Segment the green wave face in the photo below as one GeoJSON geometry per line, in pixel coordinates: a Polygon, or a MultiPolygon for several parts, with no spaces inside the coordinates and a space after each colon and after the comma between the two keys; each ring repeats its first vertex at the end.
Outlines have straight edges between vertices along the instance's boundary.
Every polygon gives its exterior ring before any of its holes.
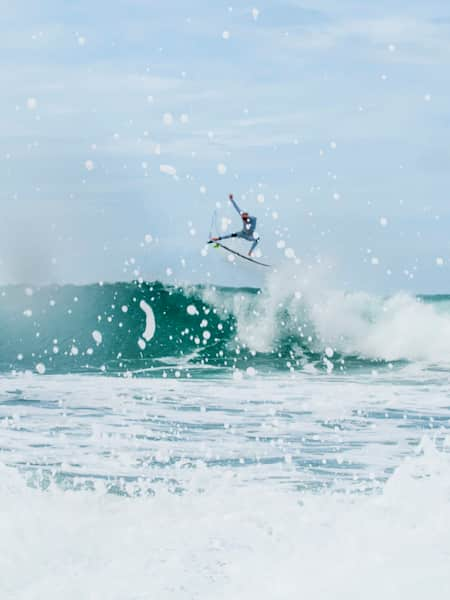
{"type": "Polygon", "coordinates": [[[20,286],[3,288],[0,297],[0,323],[2,334],[0,345],[0,363],[2,370],[23,369],[35,369],[37,364],[40,371],[60,373],[87,371],[114,372],[126,372],[160,366],[166,362],[172,366],[194,353],[198,361],[207,359],[211,352],[210,346],[223,345],[233,328],[232,317],[222,319],[193,292],[192,296],[180,289],[165,287],[159,283],[149,284],[119,283],[102,285],[47,287],[34,290],[20,286]]]}
{"type": "MultiPolygon", "coordinates": [[[[314,313],[316,306],[290,298],[274,303],[259,290],[252,289],[188,287],[176,288],[158,283],[137,283],[50,286],[32,290],[23,286],[0,287],[0,368],[3,372],[31,370],[43,373],[97,372],[108,374],[187,377],[211,374],[216,370],[240,369],[251,374],[282,370],[294,371],[312,366],[317,369],[346,371],[350,369],[373,368],[373,364],[391,366],[389,356],[363,353],[343,334],[335,335],[330,343],[326,338],[314,313]]],[[[386,308],[364,308],[364,318],[371,327],[386,308]]],[[[442,304],[441,299],[430,298],[431,304],[442,304]]]]}
{"type": "Polygon", "coordinates": [[[94,372],[113,374],[167,375],[211,374],[212,369],[274,369],[298,367],[304,358],[298,352],[302,338],[290,339],[288,335],[275,341],[274,347],[264,351],[255,351],[239,338],[237,319],[233,311],[237,297],[245,301],[249,319],[244,318],[247,328],[258,330],[262,321],[250,313],[260,291],[252,289],[215,288],[207,290],[201,287],[185,289],[166,286],[156,283],[126,283],[78,286],[50,286],[32,290],[23,286],[5,287],[0,290],[0,367],[2,371],[29,369],[44,373],[94,372]],[[296,346],[296,353],[290,347],[294,341],[296,346]]]}

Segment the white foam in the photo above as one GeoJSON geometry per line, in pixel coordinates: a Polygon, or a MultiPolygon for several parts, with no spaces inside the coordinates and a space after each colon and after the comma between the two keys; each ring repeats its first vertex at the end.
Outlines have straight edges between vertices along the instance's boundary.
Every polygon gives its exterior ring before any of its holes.
{"type": "Polygon", "coordinates": [[[390,298],[385,299],[365,294],[345,294],[341,292],[330,292],[326,296],[310,305],[310,312],[314,326],[320,338],[346,354],[357,354],[370,358],[389,360],[401,360],[450,362],[450,314],[441,313],[432,305],[428,305],[404,293],[399,293],[390,298]]]}
{"type": "Polygon", "coordinates": [[[217,304],[221,303],[237,317],[239,338],[251,348],[262,353],[274,350],[279,339],[289,333],[298,335],[299,324],[311,337],[312,349],[319,352],[325,347],[329,347],[342,354],[355,355],[371,359],[420,361],[450,363],[450,305],[443,303],[438,306],[426,303],[406,293],[400,292],[389,298],[385,298],[363,292],[346,293],[326,286],[319,270],[315,272],[291,263],[280,267],[268,277],[261,295],[239,294],[224,302],[218,296],[205,291],[205,298],[217,304]]]}
{"type": "MultiPolygon", "coordinates": [[[[227,598],[267,600],[310,597],[318,600],[341,599],[357,600],[447,598],[450,592],[448,565],[450,514],[449,461],[431,449],[424,456],[405,463],[395,473],[380,496],[352,497],[339,495],[284,492],[278,484],[245,486],[235,470],[226,472],[210,486],[208,469],[199,468],[191,490],[182,496],[169,493],[155,484],[156,496],[140,498],[115,497],[99,492],[62,492],[52,487],[46,492],[28,488],[12,469],[0,468],[0,503],[2,530],[0,541],[0,571],[8,576],[0,578],[0,596],[12,600],[37,598],[73,600],[102,597],[112,600],[152,597],[167,600],[193,598],[227,598]]],[[[286,455],[285,469],[290,469],[290,455],[286,455]]],[[[169,457],[159,454],[158,460],[163,463],[169,457]]]]}

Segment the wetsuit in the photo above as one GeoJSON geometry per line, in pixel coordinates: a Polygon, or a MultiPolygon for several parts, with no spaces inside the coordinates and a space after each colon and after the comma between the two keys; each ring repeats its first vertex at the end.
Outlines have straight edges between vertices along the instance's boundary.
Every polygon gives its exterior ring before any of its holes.
{"type": "MultiPolygon", "coordinates": [[[[257,245],[260,239],[258,234],[256,232],[256,226],[257,218],[249,215],[244,222],[243,228],[241,231],[232,233],[224,236],[218,237],[217,240],[223,240],[231,238],[238,238],[243,239],[250,242],[253,242],[249,252],[250,255],[257,245]]],[[[233,206],[242,219],[242,214],[243,212],[232,197],[229,198],[233,206]]]]}

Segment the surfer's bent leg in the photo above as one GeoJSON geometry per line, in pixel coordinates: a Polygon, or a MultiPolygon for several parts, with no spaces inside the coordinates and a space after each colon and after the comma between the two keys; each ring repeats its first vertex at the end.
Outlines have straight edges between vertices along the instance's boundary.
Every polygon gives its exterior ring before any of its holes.
{"type": "Polygon", "coordinates": [[[260,240],[259,236],[255,238],[249,252],[249,255],[250,257],[256,247],[260,240]]]}

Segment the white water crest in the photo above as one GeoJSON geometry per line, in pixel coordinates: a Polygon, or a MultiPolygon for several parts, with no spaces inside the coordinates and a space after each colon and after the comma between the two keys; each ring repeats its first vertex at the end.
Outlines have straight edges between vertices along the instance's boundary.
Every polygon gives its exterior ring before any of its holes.
{"type": "Polygon", "coordinates": [[[238,337],[242,343],[257,352],[268,352],[275,349],[280,338],[290,335],[299,336],[310,349],[320,353],[329,347],[343,355],[351,355],[369,359],[389,361],[403,360],[450,363],[450,301],[432,304],[403,292],[387,297],[378,296],[364,292],[346,292],[330,288],[325,282],[325,274],[317,270],[309,270],[300,265],[289,264],[268,276],[264,288],[256,295],[241,290],[227,298],[220,291],[204,290],[204,298],[223,310],[233,313],[237,317],[238,337]]]}

